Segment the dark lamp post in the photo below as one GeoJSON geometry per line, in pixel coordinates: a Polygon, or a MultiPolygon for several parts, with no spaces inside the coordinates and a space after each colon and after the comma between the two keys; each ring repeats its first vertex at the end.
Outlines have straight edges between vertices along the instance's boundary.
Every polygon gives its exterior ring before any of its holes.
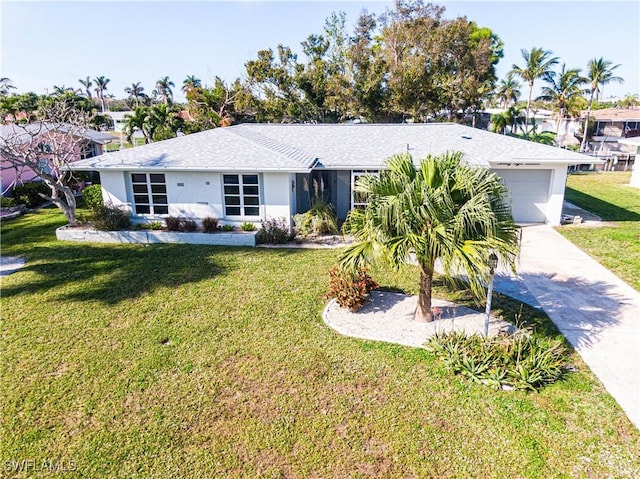
{"type": "Polygon", "coordinates": [[[498,264],[498,260],[497,256],[493,253],[491,253],[487,260],[487,265],[489,268],[489,273],[490,277],[487,291],[486,310],[486,315],[484,329],[484,333],[485,337],[488,337],[492,296],[494,275],[495,275],[495,270],[498,264]]]}

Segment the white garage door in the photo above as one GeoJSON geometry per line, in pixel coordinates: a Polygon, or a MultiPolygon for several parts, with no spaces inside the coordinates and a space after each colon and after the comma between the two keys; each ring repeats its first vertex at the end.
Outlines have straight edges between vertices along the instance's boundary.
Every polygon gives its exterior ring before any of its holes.
{"type": "Polygon", "coordinates": [[[509,190],[512,210],[513,215],[516,222],[545,222],[547,205],[549,197],[549,190],[552,170],[523,170],[495,169],[494,172],[503,178],[505,183],[509,190]]]}

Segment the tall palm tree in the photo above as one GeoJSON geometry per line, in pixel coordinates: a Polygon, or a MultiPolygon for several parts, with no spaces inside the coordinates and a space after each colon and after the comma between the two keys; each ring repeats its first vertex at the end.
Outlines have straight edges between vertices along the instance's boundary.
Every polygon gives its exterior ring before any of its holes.
{"type": "Polygon", "coordinates": [[[613,72],[621,65],[612,65],[612,62],[601,57],[598,59],[594,58],[589,61],[587,67],[587,79],[590,84],[590,98],[583,128],[583,137],[580,150],[585,152],[588,140],[588,125],[591,111],[596,93],[600,92],[600,87],[613,82],[620,83],[624,81],[621,77],[614,76],[613,72]]]}
{"type": "Polygon", "coordinates": [[[8,77],[4,77],[0,78],[0,96],[6,96],[8,95],[10,90],[16,88],[8,77]]]}
{"type": "Polygon", "coordinates": [[[142,96],[144,89],[145,88],[141,86],[140,82],[135,82],[137,83],[132,83],[130,87],[125,87],[124,90],[129,96],[129,97],[134,99],[135,105],[137,108],[139,105],[139,100],[142,96]]]}
{"type": "Polygon", "coordinates": [[[496,95],[499,100],[501,107],[506,109],[511,103],[511,105],[516,104],[521,94],[520,84],[514,77],[513,73],[510,72],[505,79],[501,80],[496,90],[496,95]]]}
{"type": "Polygon", "coordinates": [[[85,92],[87,96],[87,98],[92,99],[91,86],[92,88],[93,84],[90,77],[88,75],[85,80],[81,79],[78,80],[85,89],[85,92]]]}
{"type": "Polygon", "coordinates": [[[102,111],[104,114],[105,110],[105,106],[104,93],[107,89],[107,85],[111,80],[103,76],[97,76],[94,80],[96,86],[95,89],[96,94],[99,99],[101,103],[102,111]]]}
{"type": "Polygon", "coordinates": [[[530,52],[525,49],[520,50],[526,63],[523,67],[513,64],[511,72],[519,76],[529,84],[529,91],[526,110],[525,123],[527,131],[528,131],[530,109],[532,93],[535,80],[543,77],[558,61],[558,57],[552,57],[552,52],[541,48],[533,47],[530,52]]]}
{"type": "Polygon", "coordinates": [[[169,78],[168,76],[164,76],[159,79],[156,84],[156,90],[158,95],[162,100],[165,105],[171,103],[173,96],[172,87],[176,86],[169,78]]]}
{"type": "Polygon", "coordinates": [[[148,116],[149,114],[148,107],[137,106],[132,114],[125,115],[125,121],[123,127],[123,132],[125,133],[127,140],[135,146],[135,144],[133,136],[136,131],[140,131],[142,134],[147,145],[150,141],[148,130],[148,116]]]}
{"type": "Polygon", "coordinates": [[[193,75],[188,75],[183,82],[182,91],[186,94],[197,88],[201,88],[202,84],[201,80],[197,78],[193,75]]]}
{"type": "Polygon", "coordinates": [[[490,254],[494,253],[513,269],[518,247],[517,233],[509,205],[504,200],[506,188],[495,174],[486,169],[468,166],[460,152],[449,152],[437,157],[428,156],[416,167],[408,154],[393,156],[388,163],[388,171],[381,172],[380,176],[363,176],[356,183],[355,192],[369,198],[370,202],[364,210],[356,209],[351,211],[345,224],[345,232],[354,236],[357,242],[346,248],[339,260],[344,269],[354,269],[378,258],[387,258],[398,268],[414,254],[420,268],[420,291],[414,319],[421,321],[430,321],[434,318],[431,309],[432,284],[435,262],[439,258],[448,279],[461,272],[466,273],[472,290],[478,297],[483,296],[488,273],[487,260],[490,254]]]}
{"type": "Polygon", "coordinates": [[[560,125],[567,116],[569,108],[575,101],[577,97],[581,97],[584,91],[583,86],[588,80],[580,75],[580,69],[567,69],[563,62],[559,73],[552,71],[546,73],[543,77],[543,81],[547,83],[541,90],[541,94],[537,99],[548,101],[552,103],[553,109],[557,111],[556,142],[556,146],[560,146],[559,133],[560,125]]]}

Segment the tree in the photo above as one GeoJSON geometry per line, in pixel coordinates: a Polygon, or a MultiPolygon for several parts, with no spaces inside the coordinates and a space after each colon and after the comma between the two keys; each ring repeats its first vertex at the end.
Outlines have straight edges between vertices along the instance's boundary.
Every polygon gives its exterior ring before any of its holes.
{"type": "Polygon", "coordinates": [[[183,82],[182,90],[186,95],[195,89],[202,87],[202,83],[200,79],[197,78],[193,75],[188,75],[183,82]]]}
{"type": "Polygon", "coordinates": [[[556,139],[556,146],[561,146],[559,140],[559,131],[561,122],[566,118],[569,108],[576,100],[576,98],[581,97],[583,92],[583,86],[587,80],[580,75],[580,69],[567,69],[563,62],[559,73],[552,71],[546,73],[543,77],[543,81],[547,83],[542,89],[539,99],[551,102],[553,109],[557,112],[556,139]]]}
{"type": "Polygon", "coordinates": [[[414,253],[420,269],[420,291],[414,319],[421,321],[430,321],[434,318],[431,309],[432,282],[436,260],[440,259],[447,278],[452,279],[454,274],[466,273],[472,291],[480,298],[484,293],[484,285],[488,277],[487,259],[492,252],[513,269],[518,247],[518,236],[509,205],[504,200],[507,190],[495,174],[486,169],[468,166],[460,152],[449,152],[440,156],[423,159],[415,166],[411,157],[407,154],[394,156],[388,162],[388,171],[381,172],[380,176],[363,176],[356,183],[354,192],[369,198],[369,203],[364,210],[358,209],[351,211],[345,224],[345,232],[354,236],[357,242],[346,248],[338,261],[343,268],[351,270],[379,258],[386,258],[396,267],[404,265],[414,253]]]}
{"type": "Polygon", "coordinates": [[[172,89],[175,85],[169,78],[168,76],[164,76],[159,79],[156,84],[156,90],[157,94],[161,99],[164,104],[167,105],[171,103],[173,98],[173,94],[172,89]]]}
{"type": "Polygon", "coordinates": [[[21,175],[30,170],[50,188],[50,194],[42,196],[57,206],[65,215],[70,225],[76,225],[76,205],[73,174],[67,170],[69,164],[79,159],[81,151],[86,143],[86,134],[92,118],[84,112],[73,109],[63,101],[47,105],[41,106],[41,120],[33,123],[11,123],[0,141],[0,155],[3,164],[17,170],[16,181],[20,181],[21,175]]]}
{"type": "Polygon", "coordinates": [[[584,123],[583,130],[584,134],[581,144],[581,151],[585,151],[588,143],[588,127],[590,115],[593,106],[595,94],[600,92],[600,87],[613,82],[622,84],[624,80],[620,77],[614,76],[614,71],[621,65],[612,65],[612,62],[601,58],[590,60],[587,66],[587,80],[590,84],[590,97],[587,112],[584,123]]]}
{"type": "Polygon", "coordinates": [[[133,136],[136,131],[140,131],[142,134],[146,145],[150,142],[148,131],[147,119],[148,113],[148,107],[142,106],[137,106],[132,114],[125,114],[125,121],[123,127],[123,131],[126,135],[127,141],[135,145],[133,136]]]}
{"type": "Polygon", "coordinates": [[[129,95],[129,98],[132,98],[136,107],[140,106],[139,105],[139,101],[143,94],[144,87],[142,87],[140,82],[135,82],[137,83],[132,83],[130,87],[125,87],[124,91],[129,95]]]}
{"type": "Polygon", "coordinates": [[[501,80],[496,89],[496,96],[500,103],[500,106],[505,109],[509,106],[516,104],[521,94],[520,84],[514,77],[514,73],[509,73],[505,79],[501,80]]]}
{"type": "Polygon", "coordinates": [[[9,93],[11,89],[15,89],[16,88],[8,77],[3,77],[1,78],[0,79],[0,96],[7,96],[9,93]]]}
{"type": "Polygon", "coordinates": [[[85,80],[81,79],[79,79],[80,84],[85,88],[86,97],[90,99],[92,99],[91,87],[93,86],[93,82],[92,82],[90,77],[88,75],[85,80]]]}
{"type": "Polygon", "coordinates": [[[101,103],[102,113],[106,112],[105,111],[105,98],[104,93],[107,89],[107,86],[110,81],[111,80],[103,76],[99,76],[94,79],[95,85],[96,85],[95,90],[97,96],[101,103]]]}
{"type": "Polygon", "coordinates": [[[523,68],[513,63],[511,72],[519,76],[529,84],[529,91],[526,110],[525,124],[526,131],[528,131],[532,92],[535,80],[539,79],[549,72],[554,65],[558,63],[558,57],[552,57],[552,52],[541,48],[533,47],[530,52],[525,49],[520,50],[525,61],[523,68]]]}

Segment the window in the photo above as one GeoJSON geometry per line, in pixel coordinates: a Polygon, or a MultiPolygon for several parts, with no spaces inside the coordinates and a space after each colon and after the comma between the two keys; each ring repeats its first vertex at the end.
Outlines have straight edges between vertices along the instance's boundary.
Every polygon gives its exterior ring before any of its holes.
{"type": "Polygon", "coordinates": [[[351,189],[352,193],[352,209],[357,208],[365,208],[370,199],[361,193],[355,192],[355,186],[358,179],[363,176],[379,176],[379,170],[353,170],[352,173],[351,189]]]}
{"type": "Polygon", "coordinates": [[[153,215],[164,215],[168,214],[168,202],[166,186],[165,175],[161,174],[131,173],[135,210],[136,215],[152,214],[153,215]]]}
{"type": "Polygon", "coordinates": [[[259,193],[259,178],[257,174],[245,174],[241,175],[223,175],[224,200],[225,210],[225,216],[260,216],[259,208],[260,204],[259,193]]]}

